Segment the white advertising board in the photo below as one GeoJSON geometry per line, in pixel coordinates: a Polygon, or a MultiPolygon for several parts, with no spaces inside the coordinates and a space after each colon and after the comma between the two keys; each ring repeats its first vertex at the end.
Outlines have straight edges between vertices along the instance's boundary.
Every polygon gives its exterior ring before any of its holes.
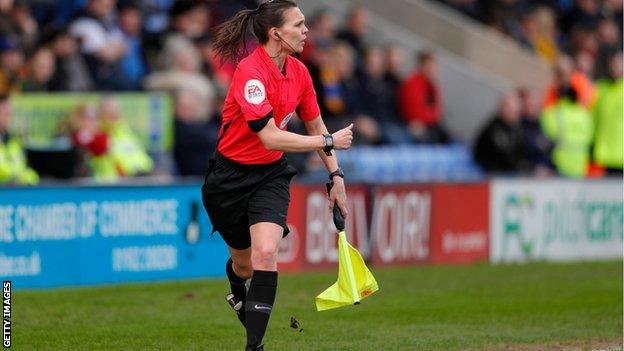
{"type": "Polygon", "coordinates": [[[491,234],[490,247],[490,262],[522,262],[534,260],[561,261],[586,260],[601,260],[622,258],[623,245],[622,181],[614,179],[608,180],[576,180],[554,179],[549,180],[527,179],[496,179],[491,182],[490,223],[491,234]]]}

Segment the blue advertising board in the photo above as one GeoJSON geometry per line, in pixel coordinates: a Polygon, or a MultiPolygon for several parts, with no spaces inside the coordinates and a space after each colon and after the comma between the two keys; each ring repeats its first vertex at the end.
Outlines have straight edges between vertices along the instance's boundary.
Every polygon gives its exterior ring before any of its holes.
{"type": "Polygon", "coordinates": [[[224,263],[229,255],[220,235],[212,235],[212,226],[203,208],[199,183],[167,186],[117,186],[56,188],[52,187],[24,188],[0,188],[0,279],[12,281],[14,289],[102,284],[187,278],[224,276],[224,263]]]}

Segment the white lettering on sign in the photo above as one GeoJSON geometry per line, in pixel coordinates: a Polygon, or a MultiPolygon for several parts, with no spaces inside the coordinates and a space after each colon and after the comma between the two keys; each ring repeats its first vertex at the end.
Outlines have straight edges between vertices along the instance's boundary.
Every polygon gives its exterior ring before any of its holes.
{"type": "Polygon", "coordinates": [[[41,261],[40,254],[35,250],[30,256],[9,256],[0,252],[0,276],[5,277],[28,276],[38,276],[41,272],[41,261]]]}
{"type": "Polygon", "coordinates": [[[428,249],[431,195],[427,193],[420,193],[414,191],[399,195],[391,191],[378,197],[373,214],[373,225],[375,241],[375,247],[382,261],[388,263],[398,260],[423,260],[427,258],[429,253],[428,249]]]}
{"type": "Polygon", "coordinates": [[[177,247],[169,245],[159,245],[161,246],[130,247],[114,248],[112,252],[112,265],[113,271],[118,272],[126,271],[131,272],[137,272],[158,271],[171,270],[177,268],[177,247]]]}
{"type": "Polygon", "coordinates": [[[79,204],[77,220],[76,226],[77,230],[77,234],[82,238],[87,238],[93,236],[95,232],[97,224],[97,214],[98,206],[96,202],[84,202],[79,204]]]}
{"type": "Polygon", "coordinates": [[[47,205],[18,205],[15,212],[15,236],[18,241],[60,240],[67,240],[74,239],[76,234],[76,220],[77,206],[73,203],[58,203],[47,205]]]}
{"type": "Polygon", "coordinates": [[[9,243],[15,241],[12,233],[13,223],[13,216],[14,210],[13,206],[0,206],[0,242],[4,242],[9,243]]]}
{"type": "Polygon", "coordinates": [[[113,201],[101,203],[100,207],[99,216],[100,232],[103,237],[143,235],[147,236],[154,235],[173,235],[178,232],[177,219],[177,213],[178,203],[175,199],[158,200],[150,199],[139,201],[113,201]]]}
{"type": "Polygon", "coordinates": [[[308,195],[306,210],[306,254],[307,260],[311,263],[320,263],[326,256],[337,257],[336,243],[329,240],[336,235],[327,235],[329,226],[329,222],[330,218],[328,208],[326,195],[320,192],[313,192],[308,195]]]}
{"type": "Polygon", "coordinates": [[[22,204],[14,206],[0,206],[0,243],[5,243],[35,241],[59,241],[90,238],[96,235],[98,229],[103,237],[165,235],[175,235],[178,231],[178,201],[174,199],[147,199],[138,201],[110,201],[99,204],[95,201],[57,203],[29,205],[22,204]]]}
{"type": "Polygon", "coordinates": [[[461,233],[454,233],[446,230],[442,235],[442,250],[444,254],[456,253],[482,252],[488,248],[486,248],[487,242],[487,235],[481,231],[477,231],[461,233]]]}
{"type": "MultiPolygon", "coordinates": [[[[338,254],[336,228],[333,223],[333,216],[328,207],[327,195],[323,192],[315,191],[308,194],[306,210],[306,257],[309,263],[332,262],[338,262],[338,254]]],[[[346,206],[349,214],[345,220],[345,232],[347,239],[360,253],[365,259],[369,254],[367,217],[364,194],[362,193],[348,193],[346,206]]]]}

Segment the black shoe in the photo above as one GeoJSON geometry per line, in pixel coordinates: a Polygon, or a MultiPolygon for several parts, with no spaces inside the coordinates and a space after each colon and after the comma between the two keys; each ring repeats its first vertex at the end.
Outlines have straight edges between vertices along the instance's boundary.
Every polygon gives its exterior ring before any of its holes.
{"type": "Polygon", "coordinates": [[[246,351],[264,351],[264,344],[263,344],[256,347],[250,346],[248,345],[245,350],[246,351]]]}
{"type": "Polygon", "coordinates": [[[233,294],[229,293],[231,294],[226,295],[226,300],[230,306],[236,313],[239,320],[245,328],[246,326],[245,314],[244,305],[244,301],[237,301],[233,294]]]}

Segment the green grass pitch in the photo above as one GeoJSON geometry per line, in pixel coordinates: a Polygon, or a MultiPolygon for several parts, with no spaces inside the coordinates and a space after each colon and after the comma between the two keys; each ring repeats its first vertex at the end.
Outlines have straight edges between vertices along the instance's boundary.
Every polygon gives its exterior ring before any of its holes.
{"type": "MultiPolygon", "coordinates": [[[[315,312],[314,297],[336,280],[336,271],[329,271],[280,275],[277,299],[265,340],[267,350],[505,350],[622,350],[622,261],[598,263],[499,265],[478,264],[460,267],[442,266],[420,266],[372,269],[381,289],[359,305],[323,312],[315,312]],[[290,316],[296,316],[302,324],[303,332],[290,328],[290,316]]],[[[12,303],[12,350],[244,350],[244,330],[224,300],[227,285],[225,279],[214,279],[78,288],[14,291],[12,303]]]]}

